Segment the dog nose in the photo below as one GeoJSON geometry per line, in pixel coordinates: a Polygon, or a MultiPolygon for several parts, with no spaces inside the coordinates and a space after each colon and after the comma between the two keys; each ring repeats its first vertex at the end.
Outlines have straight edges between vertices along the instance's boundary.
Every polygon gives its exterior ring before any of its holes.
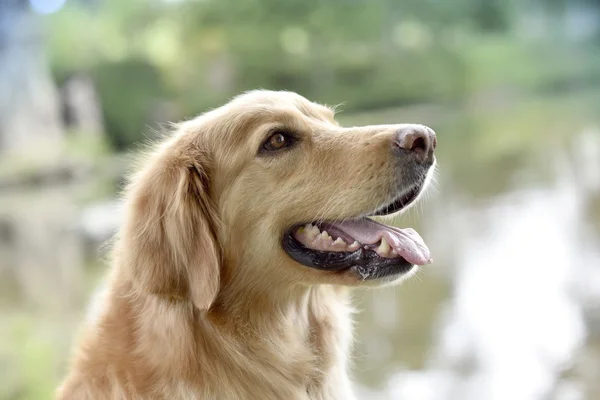
{"type": "Polygon", "coordinates": [[[421,125],[411,125],[401,128],[396,131],[393,144],[395,148],[402,149],[403,155],[407,151],[414,155],[420,163],[431,162],[433,158],[433,153],[437,143],[436,134],[431,128],[421,125]]]}

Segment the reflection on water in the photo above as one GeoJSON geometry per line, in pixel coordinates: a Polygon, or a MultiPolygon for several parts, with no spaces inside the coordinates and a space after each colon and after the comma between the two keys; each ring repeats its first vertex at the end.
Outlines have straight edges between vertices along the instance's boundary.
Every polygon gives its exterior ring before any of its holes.
{"type": "MultiPolygon", "coordinates": [[[[508,178],[511,188],[483,197],[471,198],[443,171],[443,164],[453,164],[453,157],[469,157],[469,152],[480,150],[465,143],[462,154],[440,153],[440,192],[424,206],[420,231],[434,252],[435,263],[422,273],[421,280],[396,289],[398,295],[368,291],[363,298],[363,329],[355,376],[378,391],[364,390],[364,398],[399,399],[492,399],[583,399],[600,397],[600,328],[598,313],[600,306],[600,250],[598,213],[593,216],[591,209],[597,207],[600,194],[600,124],[591,117],[592,126],[575,125],[561,138],[545,136],[548,132],[529,133],[545,144],[527,149],[527,161],[517,160],[518,167],[508,178]]],[[[472,165],[478,176],[487,173],[490,187],[494,187],[494,161],[486,165],[472,165]]],[[[553,119],[568,118],[566,109],[564,115],[549,116],[548,127],[552,129],[553,119]]],[[[444,147],[444,134],[439,132],[440,150],[444,147]]],[[[466,172],[459,179],[469,179],[466,172]]]]}
{"type": "MultiPolygon", "coordinates": [[[[434,253],[434,264],[426,267],[403,286],[357,293],[359,309],[354,373],[360,399],[573,400],[600,398],[600,265],[600,119],[597,95],[580,94],[552,99],[521,101],[490,111],[470,105],[442,113],[425,108],[346,117],[346,124],[420,121],[434,127],[438,133],[439,183],[421,207],[417,206],[397,222],[418,229],[434,253]]],[[[0,228],[0,276],[7,282],[13,269],[16,283],[1,284],[5,294],[11,286],[17,301],[3,300],[0,318],[0,398],[46,398],[62,374],[75,323],[83,318],[84,302],[78,301],[80,292],[91,292],[81,276],[73,265],[98,256],[97,241],[107,239],[123,213],[114,200],[85,197],[93,190],[56,188],[17,194],[0,194],[1,221],[21,221],[18,232],[0,228]]],[[[96,270],[87,269],[85,282],[96,282],[96,270]]]]}

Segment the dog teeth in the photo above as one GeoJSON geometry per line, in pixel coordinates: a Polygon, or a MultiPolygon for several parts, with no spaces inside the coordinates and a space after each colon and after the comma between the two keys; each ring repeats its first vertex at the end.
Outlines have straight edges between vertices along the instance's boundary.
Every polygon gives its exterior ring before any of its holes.
{"type": "Polygon", "coordinates": [[[304,226],[303,229],[307,237],[312,240],[313,239],[315,239],[320,232],[318,228],[314,225],[309,223],[304,226]]]}
{"type": "MultiPolygon", "coordinates": [[[[340,237],[334,239],[325,229],[321,232],[318,226],[311,223],[307,223],[296,230],[297,234],[304,238],[303,240],[309,240],[304,244],[313,249],[327,251],[348,251],[353,252],[359,249],[363,245],[357,241],[350,244],[340,237]]],[[[369,246],[365,245],[365,249],[369,249],[369,246]]]]}
{"type": "Polygon", "coordinates": [[[332,242],[328,242],[330,243],[330,248],[335,251],[347,251],[347,244],[343,239],[339,238],[332,242]]]}
{"type": "Polygon", "coordinates": [[[346,245],[346,242],[342,239],[338,237],[333,243],[335,245],[346,245]]]}
{"type": "Polygon", "coordinates": [[[383,256],[388,256],[390,252],[391,248],[385,238],[381,238],[381,243],[377,249],[377,253],[383,256]]]}
{"type": "Polygon", "coordinates": [[[327,233],[328,232],[324,230],[324,231],[321,232],[321,238],[325,240],[332,240],[331,236],[327,233]]]}
{"type": "Polygon", "coordinates": [[[357,250],[361,246],[359,242],[355,241],[353,243],[348,246],[348,250],[353,251],[357,250]]]}

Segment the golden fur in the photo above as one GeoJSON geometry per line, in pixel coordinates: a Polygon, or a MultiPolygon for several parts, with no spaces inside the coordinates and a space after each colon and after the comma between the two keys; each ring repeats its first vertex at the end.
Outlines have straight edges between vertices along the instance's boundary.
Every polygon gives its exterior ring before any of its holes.
{"type": "Polygon", "coordinates": [[[150,154],[125,191],[126,219],[115,243],[113,264],[107,296],[97,321],[88,326],[75,355],[69,375],[58,390],[57,399],[256,399],[353,400],[347,365],[352,329],[347,288],[365,283],[351,274],[310,269],[291,260],[279,245],[284,231],[297,223],[319,219],[342,219],[364,214],[391,198],[394,172],[389,146],[398,125],[342,128],[335,122],[333,111],[290,92],[253,91],[235,98],[228,104],[182,124],[150,154]],[[279,125],[292,129],[302,137],[301,145],[274,157],[256,156],[270,129],[279,125]]]}

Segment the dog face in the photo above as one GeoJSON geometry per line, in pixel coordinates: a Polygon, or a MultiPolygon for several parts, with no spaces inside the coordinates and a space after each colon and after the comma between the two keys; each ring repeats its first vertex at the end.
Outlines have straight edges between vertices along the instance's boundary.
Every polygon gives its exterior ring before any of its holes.
{"type": "MultiPolygon", "coordinates": [[[[144,249],[164,253],[161,258],[175,264],[171,271],[164,267],[150,279],[168,277],[162,291],[166,292],[175,287],[193,295],[197,286],[206,287],[206,280],[212,280],[209,290],[197,290],[209,298],[228,285],[252,287],[258,290],[297,284],[325,283],[347,285],[378,284],[397,280],[417,266],[430,262],[429,251],[415,231],[386,226],[371,220],[367,216],[392,214],[404,210],[416,200],[425,188],[434,165],[435,132],[422,125],[389,125],[343,128],[336,122],[332,110],[289,92],[254,91],[239,96],[226,105],[181,125],[177,133],[156,152],[147,169],[132,180],[130,206],[139,211],[127,225],[140,237],[156,228],[163,233],[145,243],[144,249]],[[161,238],[168,244],[166,248],[159,244],[161,238]]],[[[137,278],[148,276],[148,272],[138,271],[137,278]]]]}

